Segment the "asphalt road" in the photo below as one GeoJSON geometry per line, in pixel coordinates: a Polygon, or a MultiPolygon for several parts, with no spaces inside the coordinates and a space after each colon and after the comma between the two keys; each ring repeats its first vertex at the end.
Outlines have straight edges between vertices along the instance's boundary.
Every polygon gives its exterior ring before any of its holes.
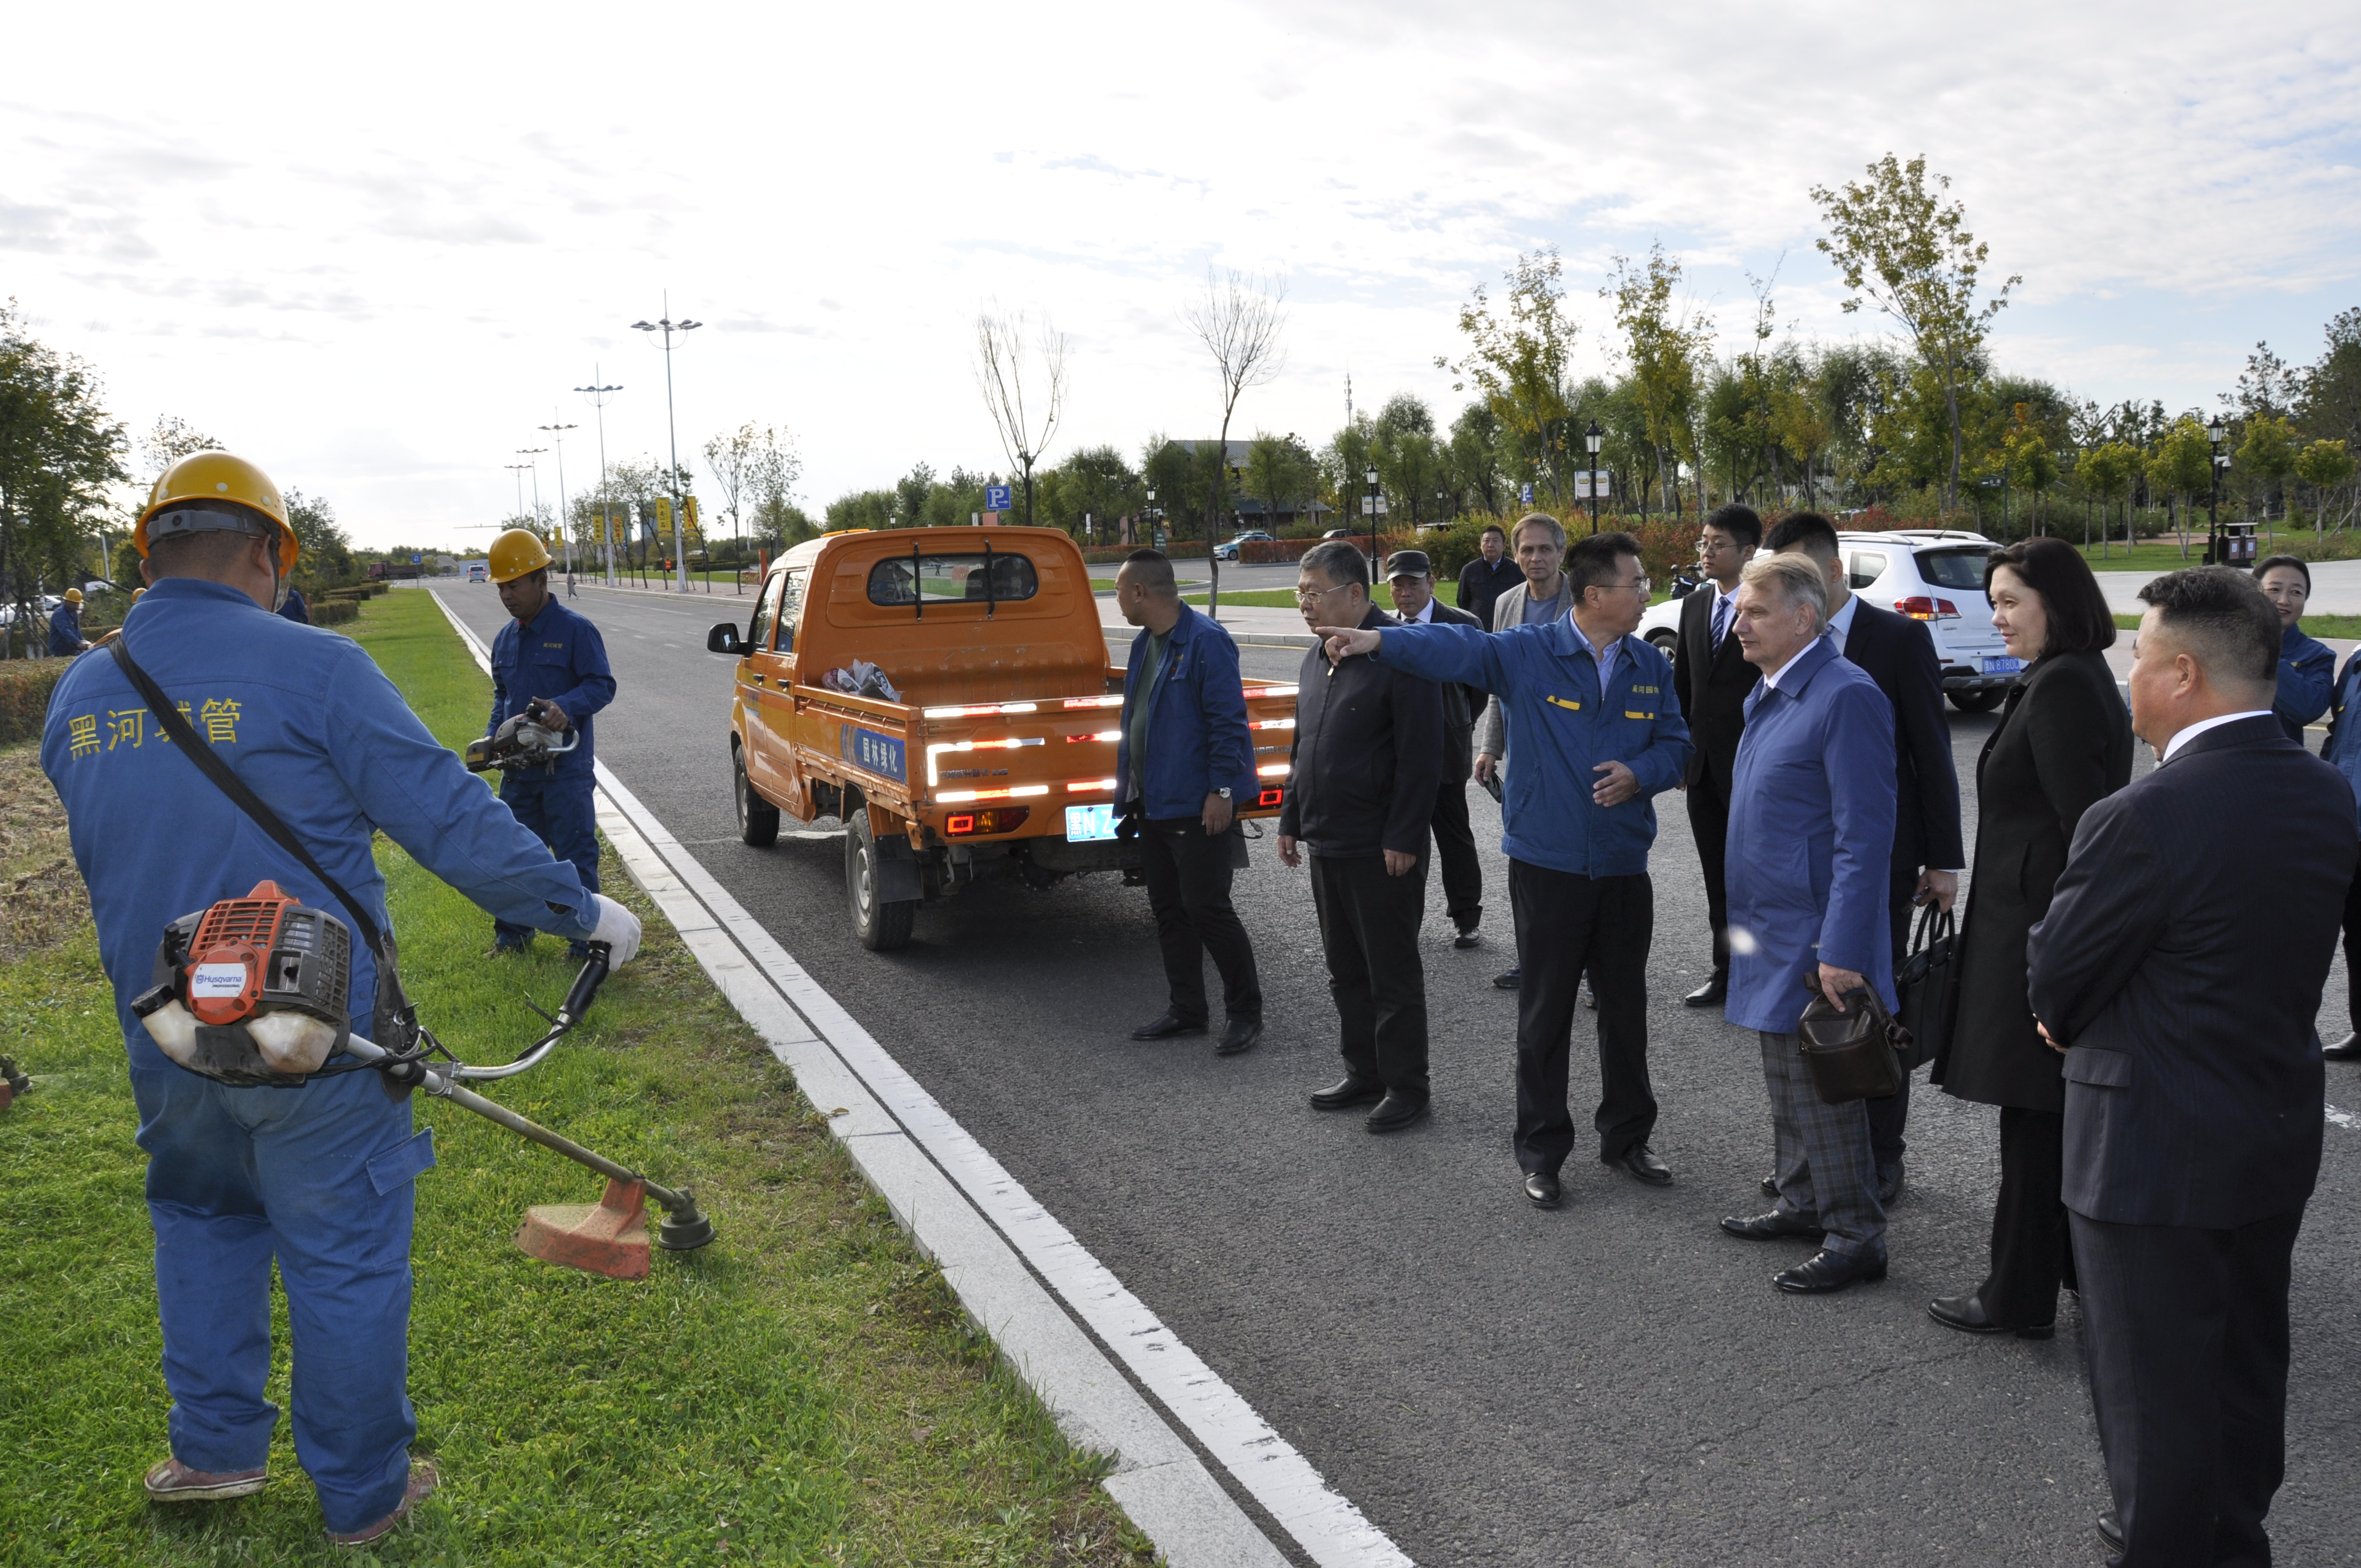
{"type": "MultiPolygon", "coordinates": [[[[1487,947],[1455,952],[1434,878],[1424,948],[1433,1033],[1434,1117],[1406,1135],[1370,1137],[1356,1115],[1321,1115],[1303,1097],[1337,1076],[1332,1017],[1307,885],[1261,841],[1236,899],[1260,955],[1271,1033],[1251,1055],[1218,1060],[1205,1040],[1143,1047],[1125,1036],[1162,1007],[1163,985],[1145,894],[1098,877],[1038,893],[989,884],[921,914],[907,949],[871,955],[851,938],[836,833],[746,849],[733,832],[726,730],[731,661],[703,652],[704,630],[748,602],[586,590],[577,606],[604,628],[620,693],[598,727],[599,754],[752,914],[1068,1227],[1421,1564],[2074,1563],[2097,1560],[2090,1526],[2108,1500],[2081,1372],[2080,1322],[2070,1297],[2052,1343],[1974,1340],[1932,1323],[1924,1304],[1981,1279],[1997,1172],[1996,1114],[1917,1086],[1905,1192],[1891,1216],[1892,1277],[1827,1299],[1782,1297],[1769,1280],[1806,1249],[1741,1243],[1718,1232],[1719,1216],[1759,1211],[1771,1134],[1754,1037],[1678,1004],[1709,961],[1695,852],[1676,795],[1662,798],[1649,1027],[1661,1122],[1653,1144],[1678,1178],[1660,1190],[1598,1164],[1569,1163],[1565,1209],[1543,1214],[1523,1201],[1511,1150],[1513,999],[1488,982],[1510,959],[1505,877],[1489,797],[1469,794],[1488,861],[1487,947]]],[[[2284,1563],[2361,1561],[2361,1337],[2353,1305],[2361,1277],[2361,1122],[2329,1125],[2327,1160],[2296,1257],[2289,1476],[2270,1522],[2284,1563]]],[[[503,619],[490,587],[448,586],[445,599],[487,639],[503,619]]],[[[1993,719],[1952,716],[1971,828],[1973,760],[1993,719]]],[[[2361,1068],[2330,1066],[2331,1105],[2361,1112],[2361,1068]]],[[[2321,1021],[2331,1038],[2347,1029],[2341,960],[2321,1021]]],[[[1291,675],[1295,654],[1247,650],[1250,674],[1291,675]]],[[[1576,1050],[1576,1117],[1596,1090],[1596,1058],[1576,1050]]]]}

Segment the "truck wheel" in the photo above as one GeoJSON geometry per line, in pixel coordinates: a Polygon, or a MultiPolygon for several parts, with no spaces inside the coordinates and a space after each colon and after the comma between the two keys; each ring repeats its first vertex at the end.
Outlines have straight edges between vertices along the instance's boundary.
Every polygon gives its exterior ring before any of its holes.
{"type": "Polygon", "coordinates": [[[1955,690],[1947,694],[1951,703],[1963,712],[1977,713],[1989,711],[1999,704],[2005,695],[2006,687],[1985,687],[1972,690],[1955,690]]]}
{"type": "Polygon", "coordinates": [[[912,933],[917,901],[885,901],[878,897],[878,851],[867,807],[849,801],[846,839],[846,875],[850,913],[856,938],[863,948],[875,951],[895,950],[906,944],[912,933]]]}
{"type": "Polygon", "coordinates": [[[754,847],[767,847],[774,843],[780,829],[780,811],[756,793],[748,777],[742,746],[732,742],[733,789],[738,827],[743,843],[754,847]]]}

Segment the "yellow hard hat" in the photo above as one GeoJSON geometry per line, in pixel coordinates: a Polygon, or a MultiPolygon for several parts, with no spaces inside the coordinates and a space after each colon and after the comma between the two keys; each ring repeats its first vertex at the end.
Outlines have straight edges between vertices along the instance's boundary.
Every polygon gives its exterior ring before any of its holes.
{"type": "Polygon", "coordinates": [[[148,590],[144,586],[134,589],[131,602],[135,604],[141,598],[148,590]]]}
{"type": "Polygon", "coordinates": [[[82,605],[84,601],[84,596],[79,588],[69,587],[64,593],[62,597],[65,602],[76,605],[82,605]]]}
{"type": "Polygon", "coordinates": [[[489,553],[489,574],[493,583],[503,584],[550,565],[553,559],[542,539],[530,531],[520,528],[504,532],[491,544],[489,553]]]}
{"type": "Polygon", "coordinates": [[[291,570],[300,548],[277,484],[253,464],[223,451],[202,451],[183,456],[169,466],[156,482],[134,532],[134,544],[143,558],[149,554],[151,538],[238,528],[255,513],[279,525],[279,566],[282,575],[291,570]]]}

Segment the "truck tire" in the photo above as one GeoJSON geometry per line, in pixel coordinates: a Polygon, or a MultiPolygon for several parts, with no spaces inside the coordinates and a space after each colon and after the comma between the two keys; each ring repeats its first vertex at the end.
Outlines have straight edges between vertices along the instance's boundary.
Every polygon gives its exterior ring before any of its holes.
{"type": "Polygon", "coordinates": [[[733,739],[731,749],[733,773],[733,790],[738,827],[742,841],[752,847],[767,847],[774,843],[780,829],[781,814],[778,808],[761,797],[751,784],[747,772],[742,746],[733,739]]]}
{"type": "Polygon", "coordinates": [[[912,933],[917,900],[888,901],[878,897],[880,877],[879,854],[867,806],[849,799],[845,842],[848,904],[854,933],[862,947],[873,951],[890,951],[906,945],[912,933]]]}
{"type": "Polygon", "coordinates": [[[1961,711],[1971,713],[1986,712],[1997,706],[2006,694],[2006,688],[1990,686],[1975,689],[1952,691],[1948,694],[1949,701],[1961,711]]]}

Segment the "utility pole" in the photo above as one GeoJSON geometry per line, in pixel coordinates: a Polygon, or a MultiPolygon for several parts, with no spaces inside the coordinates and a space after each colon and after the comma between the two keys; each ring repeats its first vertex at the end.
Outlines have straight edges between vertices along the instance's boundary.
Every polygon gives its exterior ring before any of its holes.
{"type": "Polygon", "coordinates": [[[685,593],[689,589],[683,523],[683,498],[680,490],[671,356],[675,333],[685,334],[704,323],[691,320],[675,321],[669,318],[668,290],[664,293],[664,313],[653,323],[643,320],[631,323],[635,330],[662,333],[665,364],[668,437],[670,464],[667,484],[672,496],[674,543],[677,570],[678,590],[685,593]]]}
{"type": "Polygon", "coordinates": [[[523,474],[532,466],[528,463],[503,466],[516,475],[517,501],[515,515],[521,519],[524,516],[523,484],[523,474]]]}
{"type": "Polygon", "coordinates": [[[608,469],[603,443],[603,410],[612,394],[623,389],[619,385],[602,385],[598,364],[594,361],[594,377],[592,385],[572,389],[587,397],[596,411],[599,457],[598,492],[606,582],[610,589],[617,587],[613,555],[611,504],[608,488],[608,469]]]}
{"type": "MultiPolygon", "coordinates": [[[[564,432],[579,428],[575,424],[554,422],[537,428],[552,434],[557,463],[560,495],[560,528],[566,542],[566,571],[570,579],[574,574],[573,536],[567,511],[567,500],[563,471],[562,440],[564,432]]],[[[557,411],[553,407],[553,421],[557,419],[557,411]]]]}
{"type": "Polygon", "coordinates": [[[533,510],[531,514],[535,532],[538,532],[539,510],[537,456],[547,453],[547,449],[518,449],[517,455],[527,459],[526,466],[533,472],[533,510]]]}

